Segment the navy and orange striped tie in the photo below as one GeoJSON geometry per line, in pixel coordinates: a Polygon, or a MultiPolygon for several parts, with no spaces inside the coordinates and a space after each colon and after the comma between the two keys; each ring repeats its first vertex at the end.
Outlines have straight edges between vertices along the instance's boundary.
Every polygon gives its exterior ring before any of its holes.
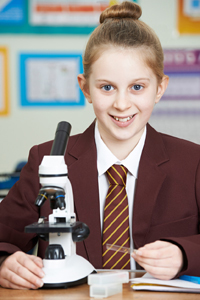
{"type": "Polygon", "coordinates": [[[114,251],[107,249],[106,244],[116,245],[124,247],[130,247],[129,219],[129,212],[127,194],[125,189],[126,185],[127,170],[124,166],[120,165],[114,165],[107,170],[107,174],[110,185],[108,191],[105,204],[104,212],[103,235],[103,268],[108,269],[130,269],[130,253],[123,253],[118,251],[114,251]]]}

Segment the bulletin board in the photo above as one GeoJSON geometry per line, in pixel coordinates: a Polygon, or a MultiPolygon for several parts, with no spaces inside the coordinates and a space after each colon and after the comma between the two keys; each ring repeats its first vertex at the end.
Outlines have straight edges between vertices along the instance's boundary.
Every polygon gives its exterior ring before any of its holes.
{"type": "Polygon", "coordinates": [[[0,116],[7,115],[8,115],[9,111],[9,107],[8,90],[8,53],[7,48],[1,47],[0,48],[0,116]]]}
{"type": "Polygon", "coordinates": [[[200,0],[178,0],[178,32],[181,34],[200,34],[200,0]]]}
{"type": "Polygon", "coordinates": [[[32,53],[22,53],[19,58],[20,62],[20,92],[21,106],[41,106],[77,106],[81,106],[85,105],[85,101],[84,96],[78,85],[77,76],[78,74],[83,73],[82,60],[82,54],[59,54],[32,53]]]}

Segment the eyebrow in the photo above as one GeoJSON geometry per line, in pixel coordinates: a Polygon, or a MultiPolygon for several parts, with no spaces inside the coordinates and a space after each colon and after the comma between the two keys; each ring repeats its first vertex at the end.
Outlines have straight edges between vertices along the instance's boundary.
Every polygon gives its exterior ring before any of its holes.
{"type": "MultiPolygon", "coordinates": [[[[99,82],[111,82],[112,84],[112,80],[106,79],[98,79],[94,81],[99,82]]],[[[139,81],[143,80],[150,81],[150,79],[148,78],[139,78],[135,79],[132,79],[132,81],[139,81]]]]}

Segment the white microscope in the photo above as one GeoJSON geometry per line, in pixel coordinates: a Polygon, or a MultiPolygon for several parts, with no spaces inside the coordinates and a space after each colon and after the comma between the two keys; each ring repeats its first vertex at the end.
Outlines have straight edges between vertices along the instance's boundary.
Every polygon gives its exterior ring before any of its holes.
{"type": "Polygon", "coordinates": [[[40,236],[49,240],[49,246],[47,247],[43,261],[44,266],[43,270],[45,274],[43,280],[44,284],[43,288],[66,288],[70,286],[81,284],[87,282],[87,276],[95,271],[94,267],[84,258],[76,254],[76,242],[82,241],[87,238],[90,232],[88,226],[81,222],[76,222],[76,217],[74,211],[74,204],[71,184],[68,178],[68,170],[64,160],[65,153],[68,139],[71,129],[71,125],[67,122],[60,122],[57,127],[54,142],[49,156],[44,156],[41,164],[39,167],[39,172],[40,182],[42,186],[37,197],[35,204],[40,207],[49,198],[51,208],[54,212],[49,217],[49,221],[44,221],[32,224],[25,227],[25,232],[36,233],[40,236]]]}

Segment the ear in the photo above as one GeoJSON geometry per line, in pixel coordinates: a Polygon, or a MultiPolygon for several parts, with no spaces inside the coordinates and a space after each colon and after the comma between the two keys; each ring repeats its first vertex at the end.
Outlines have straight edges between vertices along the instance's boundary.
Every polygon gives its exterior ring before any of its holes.
{"type": "Polygon", "coordinates": [[[161,82],[158,86],[156,98],[155,103],[158,103],[161,98],[162,97],[164,93],[167,88],[169,80],[169,77],[166,75],[164,75],[161,82]]]}
{"type": "Polygon", "coordinates": [[[90,103],[92,103],[90,95],[88,83],[84,75],[83,74],[79,74],[77,77],[80,89],[81,89],[85,97],[88,101],[90,103]]]}

